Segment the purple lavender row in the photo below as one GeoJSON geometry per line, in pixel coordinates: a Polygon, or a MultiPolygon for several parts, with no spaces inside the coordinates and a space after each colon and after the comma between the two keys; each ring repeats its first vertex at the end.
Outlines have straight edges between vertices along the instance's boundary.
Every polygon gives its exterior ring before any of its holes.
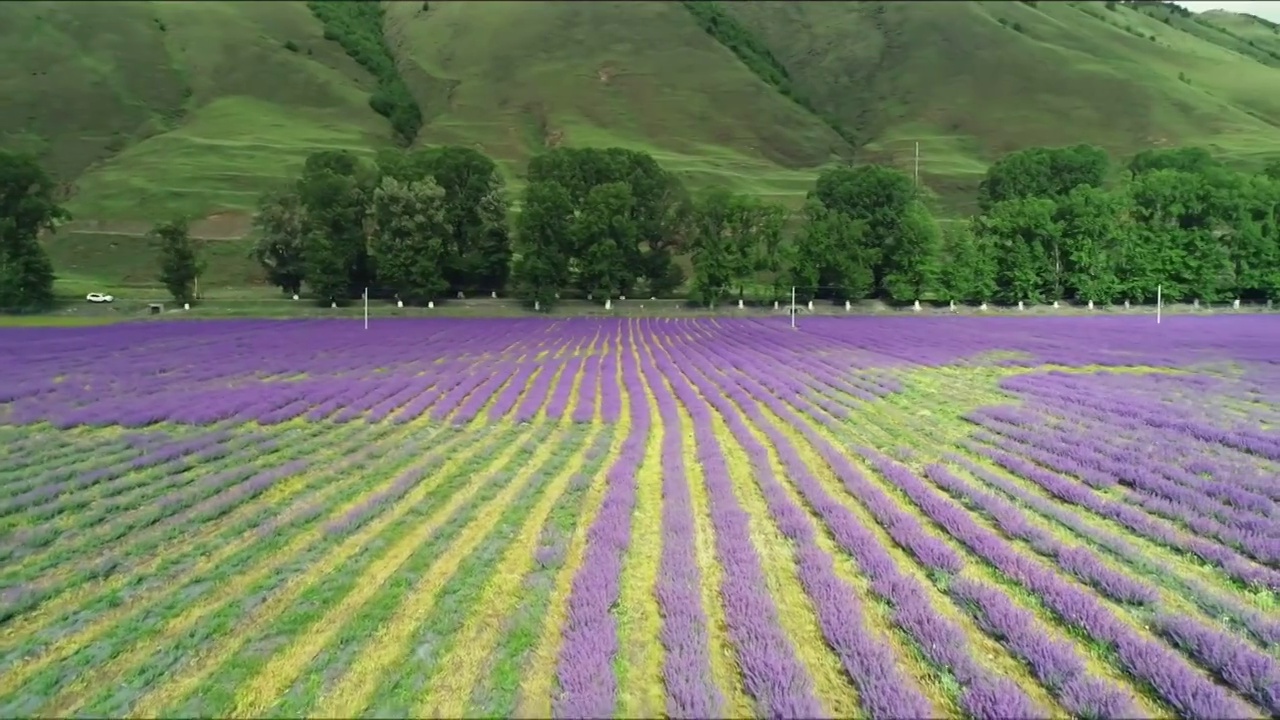
{"type": "MultiPolygon", "coordinates": [[[[298,460],[256,473],[240,468],[234,468],[207,476],[201,481],[206,493],[212,495],[197,507],[186,520],[195,523],[204,522],[221,516],[235,506],[256,497],[281,479],[291,476],[306,469],[308,461],[298,460]],[[231,491],[216,495],[229,486],[231,491]]],[[[40,584],[28,587],[21,596],[13,598],[13,602],[0,605],[0,617],[9,617],[34,607],[65,587],[55,584],[40,584]]],[[[107,556],[94,561],[90,576],[106,576],[119,562],[119,557],[107,556]]],[[[153,523],[173,510],[163,500],[157,506],[158,513],[153,513],[149,523],[153,523]]],[[[115,528],[115,538],[106,537],[102,540],[117,539],[128,531],[115,528]]]]}
{"type": "Polygon", "coordinates": [[[174,443],[156,452],[146,453],[117,464],[97,469],[63,481],[37,487],[0,505],[0,517],[19,512],[36,512],[40,518],[40,504],[66,494],[87,488],[103,482],[116,479],[128,473],[172,462],[188,455],[199,455],[208,451],[229,438],[227,433],[217,432],[174,443]]]}
{"type": "Polygon", "coordinates": [[[702,577],[695,557],[696,535],[690,494],[682,450],[682,424],[672,397],[664,391],[662,376],[653,372],[646,353],[641,353],[641,375],[655,396],[663,429],[661,465],[662,471],[662,536],[660,564],[655,590],[662,617],[660,636],[664,649],[663,674],[667,697],[666,714],[671,717],[708,718],[724,715],[724,698],[712,680],[707,622],[701,600],[702,577]]]}
{"type": "MultiPolygon", "coordinates": [[[[968,714],[978,718],[1041,717],[1046,713],[1011,682],[993,675],[975,661],[969,651],[969,643],[960,629],[936,612],[919,582],[903,574],[869,529],[863,526],[850,510],[828,495],[786,437],[763,418],[755,403],[762,402],[792,426],[801,430],[839,478],[846,482],[857,473],[844,457],[791,412],[782,401],[755,383],[753,378],[765,375],[763,368],[748,368],[746,372],[735,373],[726,381],[714,381],[769,437],[804,499],[822,518],[839,546],[851,555],[870,579],[872,592],[889,602],[893,608],[892,620],[909,635],[932,662],[951,672],[964,688],[959,703],[968,714]]],[[[682,363],[696,368],[708,378],[715,378],[714,366],[724,364],[708,362],[700,356],[684,356],[682,363]]],[[[927,557],[936,562],[945,555],[938,552],[927,552],[927,557]]],[[[918,549],[924,543],[912,543],[918,549]]]]}
{"type": "MultiPolygon", "coordinates": [[[[1267,475],[1258,475],[1256,469],[1252,469],[1252,474],[1242,474],[1224,468],[1222,464],[1208,460],[1208,451],[1239,452],[1214,443],[1199,441],[1193,443],[1161,441],[1147,426],[1137,421],[1116,417],[1106,421],[1114,442],[1117,435],[1132,438],[1133,443],[1148,443],[1156,438],[1163,454],[1181,454],[1191,461],[1185,468],[1176,462],[1166,462],[1160,466],[1161,473],[1167,478],[1186,487],[1195,489],[1220,502],[1231,512],[1249,512],[1271,521],[1272,527],[1280,516],[1280,491],[1267,475]],[[1210,478],[1202,477],[1201,473],[1210,474],[1210,478]]],[[[1086,419],[1094,413],[1073,406],[1073,415],[1086,419]]],[[[1256,457],[1244,456],[1256,462],[1256,457]]],[[[1251,521],[1246,514],[1243,521],[1251,521]]]]}
{"type": "MultiPolygon", "coordinates": [[[[600,375],[601,418],[604,423],[613,424],[618,422],[622,411],[621,390],[615,370],[618,366],[618,354],[630,354],[625,348],[634,347],[639,341],[636,337],[624,340],[619,336],[610,339],[606,346],[608,362],[602,356],[602,368],[608,368],[600,375]]],[[[626,325],[629,336],[632,331],[632,327],[630,323],[626,325]]]]}
{"type": "Polygon", "coordinates": [[[526,390],[530,389],[529,380],[539,366],[530,360],[520,365],[511,375],[510,379],[496,398],[488,413],[489,422],[495,422],[503,418],[515,408],[517,402],[521,400],[521,396],[526,390]]]}
{"type": "MultiPolygon", "coordinates": [[[[1280,530],[1280,522],[1276,521],[1277,504],[1268,497],[1223,483],[1200,477],[1174,466],[1163,464],[1154,470],[1161,476],[1151,485],[1141,487],[1173,500],[1196,503],[1199,511],[1253,531],[1280,530]]],[[[1117,447],[1115,443],[1115,431],[1120,428],[1136,429],[1140,424],[1115,416],[1105,422],[1105,431],[1077,428],[1071,440],[1085,443],[1092,454],[1100,456],[1099,462],[1123,464],[1146,458],[1143,454],[1151,445],[1162,445],[1160,437],[1148,431],[1136,440],[1145,447],[1142,451],[1117,447]]],[[[1038,413],[1010,408],[985,408],[974,415],[981,421],[991,420],[1023,431],[1043,424],[1043,418],[1038,413]]],[[[1089,422],[1089,416],[1063,406],[1045,410],[1082,426],[1089,422]]]]}
{"type": "Polygon", "coordinates": [[[993,486],[1039,513],[1056,521],[1107,549],[1130,564],[1151,574],[1179,581],[1196,602],[1215,615],[1227,615],[1265,644],[1280,643],[1280,623],[1238,602],[1200,584],[1180,577],[1175,569],[1150,557],[1123,538],[1109,531],[1084,523],[1063,505],[1022,489],[1016,484],[958,455],[948,454],[943,457],[947,462],[965,469],[989,485],[993,486]]]}
{"type": "Polygon", "coordinates": [[[437,401],[433,405],[431,415],[433,420],[443,421],[482,385],[491,381],[496,378],[500,381],[503,377],[500,364],[481,366],[477,372],[465,378],[437,401]]]}
{"type": "Polygon", "coordinates": [[[582,379],[577,394],[572,415],[572,421],[576,423],[590,423],[594,417],[594,406],[599,393],[598,389],[603,362],[603,355],[598,352],[583,359],[584,369],[582,379]]]}
{"type": "Polygon", "coordinates": [[[574,385],[574,381],[583,365],[583,357],[571,357],[566,362],[563,370],[547,403],[546,413],[551,420],[558,420],[563,417],[569,402],[574,385]]]}
{"type": "MultiPolygon", "coordinates": [[[[817,547],[814,529],[807,515],[788,495],[773,473],[766,448],[754,439],[741,419],[741,413],[723,398],[722,390],[707,380],[689,377],[694,386],[721,415],[751,458],[753,470],[775,523],[781,532],[795,544],[795,557],[800,581],[813,602],[823,636],[840,658],[844,668],[859,690],[860,703],[870,718],[930,717],[936,715],[936,710],[901,671],[894,653],[885,641],[872,634],[865,625],[863,612],[854,590],[836,576],[831,558],[817,547]]],[[[685,376],[673,363],[659,361],[662,371],[675,385],[677,394],[684,392],[685,376]]],[[[694,414],[695,428],[707,425],[702,413],[694,414]]],[[[712,434],[706,441],[719,444],[712,434]]],[[[698,406],[690,398],[686,406],[698,406]]]]}
{"type": "Polygon", "coordinates": [[[501,388],[505,388],[508,392],[519,393],[524,387],[515,385],[516,365],[515,361],[505,361],[497,367],[495,374],[476,387],[457,408],[452,418],[452,423],[456,425],[463,425],[476,418],[486,404],[495,399],[500,400],[501,396],[494,398],[501,388]]]}
{"type": "Polygon", "coordinates": [[[558,718],[610,717],[616,709],[617,682],[611,662],[618,649],[617,629],[610,609],[618,600],[623,556],[630,541],[632,518],[636,496],[636,471],[642,460],[651,422],[647,403],[641,400],[645,391],[634,366],[624,358],[624,382],[633,401],[630,405],[631,428],[621,447],[619,456],[606,473],[607,490],[597,515],[588,531],[583,564],[574,579],[568,599],[562,644],[557,663],[558,693],[553,702],[553,715],[558,718]]]}
{"type": "MultiPolygon", "coordinates": [[[[439,452],[431,451],[419,462],[401,472],[393,483],[371,494],[344,513],[327,524],[324,530],[331,535],[346,534],[356,529],[387,506],[401,499],[438,469],[445,459],[439,452]]],[[[384,459],[383,463],[396,464],[422,452],[417,443],[410,442],[405,444],[391,456],[384,459]]],[[[468,442],[475,444],[487,442],[491,437],[491,428],[486,428],[468,442]]]]}
{"type": "Polygon", "coordinates": [[[1153,619],[1152,624],[1156,631],[1214,673],[1228,684],[1271,713],[1272,717],[1280,717],[1280,664],[1272,657],[1257,651],[1238,639],[1225,635],[1191,618],[1160,613],[1153,619]]]}
{"type": "Polygon", "coordinates": [[[119,444],[110,444],[99,446],[90,446],[82,452],[49,458],[36,467],[26,468],[20,472],[14,472],[10,482],[5,483],[5,494],[11,498],[16,498],[56,483],[65,481],[79,473],[100,468],[101,466],[130,461],[143,455],[143,450],[119,444]]]}
{"type": "Polygon", "coordinates": [[[867,448],[859,448],[858,452],[871,461],[879,471],[899,487],[931,518],[957,539],[1008,577],[1037,595],[1052,612],[1096,639],[1111,644],[1121,662],[1130,673],[1151,685],[1167,703],[1185,717],[1204,718],[1244,717],[1252,715],[1251,708],[1198,674],[1179,656],[1161,644],[1138,635],[1085,590],[1073,586],[1042,565],[1016,552],[996,534],[979,526],[967,512],[939,496],[908,469],[867,448]]]}
{"type": "MultiPolygon", "coordinates": [[[[1188,420],[1172,420],[1161,415],[1158,408],[1144,408],[1142,403],[1129,402],[1123,406],[1122,416],[1137,419],[1154,428],[1168,431],[1200,440],[1214,442],[1241,450],[1274,461],[1280,461],[1280,441],[1253,431],[1227,431],[1204,424],[1188,420]]],[[[1077,402],[1087,406],[1093,406],[1105,411],[1110,403],[1102,402],[1089,398],[1078,398],[1077,402]]],[[[1017,387],[1019,382],[1006,383],[1012,387],[1017,387]]]]}
{"type": "MultiPolygon", "coordinates": [[[[1228,683],[1247,696],[1257,699],[1256,691],[1262,680],[1246,678],[1273,678],[1280,693],[1280,674],[1275,674],[1275,662],[1262,653],[1258,653],[1231,636],[1187,617],[1160,613],[1153,624],[1159,629],[1163,627],[1186,628],[1184,636],[1193,639],[1192,648],[1209,648],[1208,652],[1190,653],[1205,667],[1227,679],[1228,683]]],[[[1009,504],[981,491],[976,491],[938,464],[926,467],[926,476],[953,493],[970,499],[992,515],[998,514],[1009,522],[1000,522],[1001,527],[1007,530],[1006,525],[1028,527],[1024,516],[1009,504]]],[[[1057,556],[1059,564],[1078,576],[1085,575],[1077,570],[1082,564],[1090,575],[1101,569],[1126,583],[1120,587],[1128,592],[1114,592],[1114,580],[1101,582],[1086,576],[1086,582],[1111,597],[1143,591],[1149,595],[1147,602],[1153,602],[1156,596],[1154,588],[1105,569],[1093,553],[1077,547],[1078,557],[1064,561],[1060,552],[1057,556]]],[[[1058,544],[1046,536],[1047,544],[1058,544]]],[[[1186,649],[1187,643],[1174,643],[1186,649]]]]}
{"type": "Polygon", "coordinates": [[[963,605],[969,605],[983,630],[1000,641],[1008,649],[1028,665],[1038,680],[1045,685],[1073,716],[1083,718],[1128,718],[1139,717],[1136,700],[1130,693],[1090,675],[1070,642],[1046,635],[1036,621],[1033,613],[1016,605],[1003,593],[971,579],[960,577],[949,583],[948,592],[963,605]]]}
{"type": "MultiPolygon", "coordinates": [[[[203,463],[247,450],[250,455],[262,450],[274,451],[274,441],[260,437],[246,437],[211,448],[194,456],[186,456],[156,467],[163,470],[164,478],[157,482],[145,477],[133,477],[112,484],[111,493],[92,498],[72,497],[64,499],[53,507],[45,506],[40,512],[50,517],[90,505],[94,510],[81,519],[94,529],[92,535],[77,536],[71,547],[100,547],[140,527],[152,524],[165,515],[177,498],[186,496],[179,488],[189,489],[191,482],[198,479],[196,494],[208,483],[212,482],[214,476],[196,477],[190,472],[203,463]],[[126,514],[120,522],[106,523],[106,519],[123,510],[139,512],[126,514]]],[[[30,557],[32,553],[20,552],[46,546],[57,534],[53,525],[27,525],[14,538],[24,544],[26,548],[14,548],[13,555],[30,557]]],[[[60,561],[57,555],[44,555],[42,564],[28,562],[23,569],[26,573],[43,571],[60,561]]],[[[64,553],[69,549],[65,544],[61,546],[64,553]]]]}
{"type": "Polygon", "coordinates": [[[1120,484],[1138,489],[1137,493],[1125,495],[1123,500],[1154,515],[1182,524],[1198,534],[1212,538],[1260,562],[1271,565],[1280,564],[1280,537],[1267,537],[1262,530],[1248,531],[1227,525],[1208,514],[1220,510],[1220,506],[1193,492],[1162,479],[1154,472],[1132,462],[1123,463],[1111,460],[1095,450],[1095,444],[1082,438],[1046,436],[993,422],[983,425],[1018,443],[1023,455],[1059,471],[1068,472],[1083,466],[1095,468],[1094,472],[1111,478],[1120,484]],[[1156,497],[1147,493],[1160,493],[1156,497]]]}
{"type": "Polygon", "coordinates": [[[414,399],[423,395],[436,386],[440,378],[425,376],[408,379],[403,383],[403,389],[384,399],[370,405],[366,415],[366,421],[372,423],[382,422],[393,413],[403,408],[414,399]]]}
{"type": "Polygon", "coordinates": [[[992,447],[967,442],[969,449],[982,455],[1020,476],[1037,484],[1058,498],[1120,523],[1141,535],[1173,549],[1187,552],[1217,564],[1230,576],[1242,582],[1280,590],[1280,574],[1273,569],[1258,565],[1222,545],[1183,533],[1157,521],[1142,511],[1097,495],[1087,488],[1078,485],[1027,461],[1000,451],[1011,446],[1020,451],[1012,440],[1005,439],[992,447]]]}
{"type": "MultiPolygon", "coordinates": [[[[1247,530],[1280,529],[1280,523],[1276,519],[1280,512],[1280,508],[1270,497],[1231,484],[1197,476],[1194,471],[1185,470],[1170,463],[1164,463],[1154,468],[1160,475],[1180,486],[1208,498],[1215,498],[1213,505],[1207,505],[1208,512],[1247,530]]],[[[1144,449],[1139,451],[1116,446],[1117,431],[1123,428],[1133,431],[1145,426],[1116,416],[1101,418],[1061,406],[1051,408],[1047,404],[1042,407],[1044,414],[1053,413],[1082,426],[1092,420],[1101,422],[1105,429],[1094,431],[1078,429],[1077,434],[1081,441],[1089,442],[1091,451],[1118,462],[1131,462],[1142,458],[1141,454],[1154,443],[1171,447],[1161,447],[1161,453],[1178,448],[1184,443],[1161,443],[1148,432],[1135,439],[1144,449]]],[[[973,415],[980,420],[989,419],[1023,429],[1037,427],[1043,424],[1043,417],[1033,411],[1002,407],[982,409],[973,415]]],[[[1204,466],[1203,471],[1217,474],[1218,468],[1211,464],[1204,466]]],[[[1170,491],[1178,493],[1187,491],[1173,486],[1170,491]]]]}
{"type": "Polygon", "coordinates": [[[531,422],[535,417],[546,401],[551,389],[551,385],[556,373],[566,367],[566,362],[559,360],[549,360],[543,364],[542,371],[529,387],[528,392],[516,409],[514,418],[516,422],[523,423],[531,422]]]}
{"type": "Polygon", "coordinates": [[[709,408],[692,391],[670,362],[663,362],[660,369],[673,382],[676,395],[691,414],[697,453],[710,499],[710,512],[719,564],[725,570],[721,594],[726,620],[747,691],[755,701],[758,714],[769,717],[817,717],[825,712],[814,693],[811,680],[796,656],[790,642],[778,624],[776,607],[769,594],[757,552],[750,538],[748,517],[734,496],[732,481],[716,438],[710,430],[709,408]]]}
{"type": "Polygon", "coordinates": [[[1153,604],[1158,598],[1158,590],[1143,582],[1111,569],[1093,552],[1083,547],[1070,547],[1028,522],[1026,516],[1014,506],[990,493],[977,489],[949,472],[943,466],[932,464],[925,468],[926,477],[954,496],[963,498],[975,505],[994,520],[1001,530],[1011,536],[1024,540],[1037,552],[1055,561],[1059,566],[1108,597],[1120,602],[1140,605],[1153,604]]]}
{"type": "Polygon", "coordinates": [[[425,415],[430,409],[434,414],[445,402],[455,406],[460,396],[455,396],[454,391],[465,383],[472,379],[470,375],[460,372],[446,373],[442,371],[441,375],[432,388],[412,399],[399,409],[393,419],[396,424],[405,424],[425,415]]]}

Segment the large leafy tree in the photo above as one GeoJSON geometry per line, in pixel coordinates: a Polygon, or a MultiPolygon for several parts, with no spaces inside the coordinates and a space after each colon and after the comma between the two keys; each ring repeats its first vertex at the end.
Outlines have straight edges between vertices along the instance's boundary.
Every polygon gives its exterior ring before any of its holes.
{"type": "Polygon", "coordinates": [[[580,255],[579,272],[579,284],[582,290],[606,299],[616,296],[632,285],[638,268],[628,263],[627,249],[634,248],[638,229],[631,211],[635,202],[628,185],[624,183],[608,183],[593,187],[588,194],[580,214],[573,224],[574,245],[580,255]]]}
{"type": "Polygon", "coordinates": [[[569,284],[570,236],[573,231],[574,209],[570,193],[556,181],[537,181],[526,186],[522,210],[518,218],[516,257],[513,279],[517,293],[531,304],[536,304],[544,309],[551,309],[558,291],[569,284]]]}
{"type": "Polygon", "coordinates": [[[874,289],[873,259],[875,255],[868,247],[866,240],[867,220],[856,220],[844,212],[832,210],[815,198],[810,198],[804,208],[802,230],[786,254],[789,279],[796,290],[797,299],[803,301],[818,297],[826,297],[837,300],[858,300],[867,297],[874,289]]]}
{"type": "Polygon", "coordinates": [[[323,151],[309,156],[297,185],[297,192],[306,217],[306,231],[303,244],[303,256],[306,281],[321,304],[333,301],[341,304],[362,293],[364,288],[373,286],[373,268],[368,254],[366,227],[371,178],[353,154],[345,151],[323,151]]]}
{"type": "Polygon", "coordinates": [[[1036,303],[1045,301],[1050,290],[1052,269],[1048,248],[1057,244],[1061,230],[1054,218],[1056,206],[1052,200],[1041,198],[1007,200],[997,203],[974,221],[974,232],[980,242],[990,244],[996,251],[997,288],[996,299],[1008,303],[1023,301],[1036,303]]]}
{"type": "Polygon", "coordinates": [[[1078,300],[1109,303],[1120,294],[1122,285],[1117,274],[1121,250],[1129,234],[1127,199],[1123,195],[1088,186],[1078,186],[1057,205],[1056,218],[1059,225],[1061,254],[1057,258],[1061,263],[1060,281],[1070,296],[1078,300]]]}
{"type": "Polygon", "coordinates": [[[921,203],[915,201],[907,210],[898,235],[890,241],[884,256],[882,287],[887,297],[896,302],[911,302],[924,298],[936,289],[940,278],[941,233],[935,220],[921,203]]]}
{"type": "Polygon", "coordinates": [[[810,196],[830,212],[841,214],[862,225],[859,262],[864,263],[872,270],[873,289],[882,288],[888,270],[888,254],[903,234],[909,216],[918,200],[918,189],[910,177],[896,169],[877,165],[862,165],[850,167],[836,167],[821,173],[810,196]]]}
{"type": "Polygon", "coordinates": [[[32,157],[0,150],[0,310],[38,310],[50,307],[54,302],[53,288],[54,274],[51,261],[38,240],[43,230],[53,231],[59,222],[70,217],[57,201],[55,183],[32,157]]]}
{"type": "Polygon", "coordinates": [[[996,295],[998,267],[994,244],[989,236],[979,236],[973,232],[970,222],[951,223],[943,234],[942,265],[939,275],[939,287],[941,299],[962,303],[977,304],[993,301],[996,295]]]}
{"type": "Polygon", "coordinates": [[[1230,285],[1231,259],[1216,213],[1213,185],[1205,175],[1174,170],[1156,170],[1136,176],[1130,186],[1134,220],[1134,245],[1150,263],[1144,267],[1130,267],[1127,275],[1131,283],[1146,279],[1148,287],[1133,287],[1130,292],[1143,294],[1147,300],[1154,296],[1157,284],[1163,286],[1163,294],[1171,300],[1190,300],[1213,301],[1221,299],[1230,285]]]}
{"type": "Polygon", "coordinates": [[[508,229],[509,204],[502,175],[493,160],[476,150],[467,147],[447,146],[408,153],[386,152],[379,155],[377,163],[381,176],[395,178],[402,182],[416,182],[429,179],[442,189],[446,252],[445,273],[451,290],[470,292],[501,289],[507,281],[511,263],[512,245],[508,229]]]}
{"type": "Polygon", "coordinates": [[[430,179],[405,183],[385,176],[373,194],[371,212],[374,230],[370,244],[370,254],[377,265],[380,283],[404,301],[420,304],[437,298],[449,287],[445,274],[448,255],[445,201],[445,192],[430,179]]]}
{"type": "Polygon", "coordinates": [[[716,188],[700,198],[697,207],[697,219],[690,246],[693,270],[692,281],[692,292],[695,300],[712,307],[727,295],[734,282],[735,274],[734,259],[737,253],[729,225],[735,199],[730,192],[722,188],[716,188]]]}
{"type": "MultiPolygon", "coordinates": [[[[621,290],[626,291],[642,278],[653,292],[667,291],[679,283],[679,274],[673,260],[689,233],[692,204],[679,179],[664,170],[647,153],[619,148],[560,148],[532,158],[528,168],[529,183],[554,181],[565,189],[576,215],[582,213],[593,187],[621,182],[627,186],[632,198],[629,215],[635,228],[634,239],[612,255],[629,270],[621,273],[625,282],[621,290]]],[[[569,253],[575,261],[581,261],[589,249],[575,246],[569,253]]]]}
{"type": "Polygon", "coordinates": [[[198,251],[189,234],[189,225],[185,219],[176,219],[155,225],[150,234],[159,245],[160,254],[159,279],[176,302],[188,303],[194,301],[194,286],[197,278],[204,272],[205,263],[199,256],[198,251]]]}
{"type": "Polygon", "coordinates": [[[266,192],[260,199],[257,212],[254,217],[254,225],[260,234],[253,248],[253,257],[264,270],[269,282],[287,292],[294,294],[300,293],[305,276],[304,244],[307,228],[305,209],[297,192],[293,190],[266,192]]]}
{"type": "Polygon", "coordinates": [[[1087,145],[1077,145],[1072,147],[1052,148],[1031,148],[1008,154],[991,165],[979,187],[978,200],[980,207],[984,212],[997,203],[1010,200],[1036,198],[1060,199],[1080,185],[1100,187],[1105,181],[1110,165],[1109,158],[1103,149],[1087,145]]]}

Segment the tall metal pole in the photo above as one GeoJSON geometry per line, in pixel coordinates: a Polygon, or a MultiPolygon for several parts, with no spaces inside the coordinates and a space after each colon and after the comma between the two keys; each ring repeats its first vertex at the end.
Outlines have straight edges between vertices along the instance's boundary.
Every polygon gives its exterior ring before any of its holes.
{"type": "Polygon", "coordinates": [[[364,290],[364,329],[367,330],[368,328],[369,311],[368,296],[368,291],[367,286],[364,290]]]}
{"type": "Polygon", "coordinates": [[[1161,324],[1162,300],[1162,286],[1158,283],[1157,292],[1157,324],[1161,324]]]}
{"type": "Polygon", "coordinates": [[[916,185],[920,184],[919,183],[919,143],[917,140],[915,143],[915,152],[914,175],[914,180],[916,185]]]}
{"type": "Polygon", "coordinates": [[[794,285],[791,290],[791,327],[793,330],[796,326],[796,289],[794,285]]]}

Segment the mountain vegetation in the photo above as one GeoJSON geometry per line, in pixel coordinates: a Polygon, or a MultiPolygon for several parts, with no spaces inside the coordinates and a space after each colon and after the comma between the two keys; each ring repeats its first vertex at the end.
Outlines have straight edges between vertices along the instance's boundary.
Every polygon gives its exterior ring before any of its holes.
{"type": "MultiPolygon", "coordinates": [[[[720,282],[727,270],[781,287],[788,276],[882,293],[888,283],[905,294],[933,276],[898,264],[898,231],[921,234],[923,246],[963,246],[969,216],[1005,222],[1013,211],[988,196],[1007,179],[987,173],[1003,157],[1029,163],[1019,182],[1042,182],[1033,171],[1061,148],[1084,148],[1116,160],[1090,186],[1112,194],[1133,183],[1124,164],[1139,153],[1198,148],[1221,170],[1253,178],[1280,155],[1280,28],[1253,16],[1219,12],[1195,14],[1161,2],[680,2],[313,2],[32,2],[0,4],[0,84],[7,100],[0,112],[0,148],[34,160],[50,178],[49,199],[73,218],[40,236],[57,277],[104,287],[153,283],[162,247],[147,229],[183,217],[207,258],[210,286],[273,282],[301,291],[327,273],[335,303],[374,279],[370,266],[391,263],[416,277],[403,244],[354,246],[357,230],[376,226],[403,238],[448,215],[433,233],[456,248],[436,247],[446,295],[527,282],[537,274],[520,250],[525,224],[562,222],[524,204],[531,196],[556,208],[562,197],[539,176],[545,157],[647,158],[686,198],[663,207],[707,211],[677,239],[646,239],[608,222],[580,223],[576,243],[607,234],[606,248],[577,246],[563,265],[543,270],[563,279],[616,255],[630,260],[624,275],[587,275],[601,296],[676,288],[713,303],[751,292],[752,283],[720,282]],[[817,188],[866,165],[908,181],[914,192],[898,225],[822,205],[817,188]],[[461,193],[440,183],[437,169],[393,169],[388,158],[424,158],[445,148],[473,151],[492,172],[474,197],[508,198],[481,211],[443,200],[461,193]],[[736,256],[705,239],[707,221],[765,248],[736,256]],[[299,246],[347,247],[345,260],[326,269],[304,261],[299,246]],[[317,218],[321,195],[361,192],[341,217],[317,218]],[[389,213],[413,207],[427,212],[420,225],[391,224],[389,213]],[[694,253],[719,267],[705,276],[695,271],[694,253]],[[804,251],[828,265],[796,271],[804,251]],[[849,259],[855,237],[869,256],[849,259]],[[311,168],[317,154],[338,163],[311,168]]],[[[653,219],[642,189],[614,176],[631,191],[564,188],[576,220],[584,212],[653,219]]],[[[1064,193],[1031,187],[1016,192],[1044,193],[1059,215],[1064,193]]]]}

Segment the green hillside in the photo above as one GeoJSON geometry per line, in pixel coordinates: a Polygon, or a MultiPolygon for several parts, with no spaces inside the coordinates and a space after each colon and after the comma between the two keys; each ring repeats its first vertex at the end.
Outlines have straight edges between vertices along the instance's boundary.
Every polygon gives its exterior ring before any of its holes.
{"type": "MultiPolygon", "coordinates": [[[[412,127],[415,145],[456,144],[474,147],[495,158],[517,187],[529,157],[555,146],[619,146],[646,150],[697,188],[720,184],[797,204],[822,166],[842,158],[891,163],[911,170],[918,142],[920,176],[945,212],[966,212],[984,167],[1005,152],[1033,145],[1098,144],[1120,157],[1150,147],[1201,144],[1245,167],[1280,153],[1280,30],[1256,17],[1217,12],[1191,17],[1161,3],[1038,2],[483,2],[385,2],[382,28],[365,26],[362,52],[385,55],[385,62],[357,61],[305,2],[0,2],[0,91],[0,146],[34,151],[65,184],[76,222],[62,234],[93,231],[123,247],[152,221],[178,213],[211,220],[194,228],[205,236],[242,235],[259,192],[295,174],[309,151],[341,147],[367,153],[393,145],[412,127]],[[419,120],[393,122],[370,107],[371,94],[407,88],[419,120]]],[[[83,257],[84,236],[74,242],[50,241],[56,262],[83,257]]]]}

